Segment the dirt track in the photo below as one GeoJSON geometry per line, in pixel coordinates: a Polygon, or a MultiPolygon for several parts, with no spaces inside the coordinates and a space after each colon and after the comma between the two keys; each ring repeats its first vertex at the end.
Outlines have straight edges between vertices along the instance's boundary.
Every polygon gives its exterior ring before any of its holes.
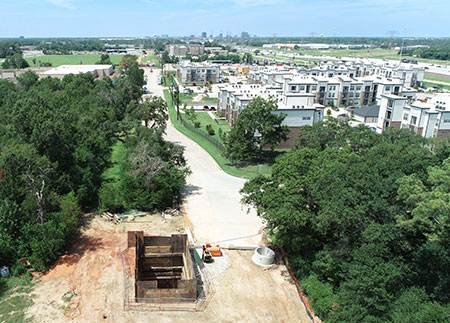
{"type": "Polygon", "coordinates": [[[155,234],[171,234],[183,227],[181,216],[168,221],[159,216],[148,216],[141,222],[127,222],[116,226],[98,217],[91,219],[84,229],[72,252],[60,258],[54,267],[36,283],[34,290],[34,305],[30,307],[27,315],[37,322],[192,322],[309,322],[308,318],[291,279],[283,266],[274,266],[269,269],[264,269],[253,264],[251,260],[252,252],[234,251],[225,250],[230,261],[229,266],[223,275],[213,281],[214,291],[205,310],[201,312],[136,312],[123,310],[123,272],[118,247],[126,241],[126,230],[141,230],[155,234]]]}

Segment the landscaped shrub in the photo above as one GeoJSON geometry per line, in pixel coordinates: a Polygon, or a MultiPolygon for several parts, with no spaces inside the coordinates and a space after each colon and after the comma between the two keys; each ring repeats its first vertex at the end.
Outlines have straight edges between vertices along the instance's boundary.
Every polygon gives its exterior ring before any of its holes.
{"type": "Polygon", "coordinates": [[[194,127],[196,128],[200,128],[201,124],[199,121],[195,121],[197,122],[194,122],[194,127]]]}
{"type": "Polygon", "coordinates": [[[215,135],[215,131],[214,130],[210,124],[209,123],[206,127],[206,129],[208,133],[210,136],[214,136],[215,135]]]}
{"type": "Polygon", "coordinates": [[[322,319],[326,319],[333,307],[334,302],[334,297],[332,287],[330,284],[320,282],[315,275],[310,275],[307,279],[303,280],[301,284],[303,291],[308,295],[308,300],[311,304],[313,309],[322,319]]]}

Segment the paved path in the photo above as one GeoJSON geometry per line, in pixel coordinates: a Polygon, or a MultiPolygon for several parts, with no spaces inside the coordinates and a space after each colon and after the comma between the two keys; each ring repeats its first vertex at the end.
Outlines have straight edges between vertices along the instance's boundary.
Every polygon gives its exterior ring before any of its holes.
{"type": "MultiPolygon", "coordinates": [[[[239,192],[246,180],[231,176],[223,172],[211,156],[196,143],[177,131],[169,121],[166,133],[166,139],[179,144],[185,147],[185,156],[193,173],[188,177],[186,186],[183,190],[184,204],[187,214],[194,226],[194,236],[198,242],[213,242],[258,234],[263,225],[261,220],[253,209],[247,214],[247,207],[242,206],[240,202],[241,196],[239,192]]],[[[147,87],[152,95],[163,95],[163,88],[157,84],[156,80],[159,70],[149,74],[146,70],[148,77],[147,87]]],[[[258,244],[261,236],[256,236],[234,241],[227,242],[223,244],[258,244]]]]}

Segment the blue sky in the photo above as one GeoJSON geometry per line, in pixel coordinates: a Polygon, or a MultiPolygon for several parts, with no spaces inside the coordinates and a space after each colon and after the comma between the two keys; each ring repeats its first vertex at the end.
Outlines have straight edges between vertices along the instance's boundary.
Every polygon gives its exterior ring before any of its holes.
{"type": "Polygon", "coordinates": [[[242,31],[247,31],[252,35],[308,36],[313,32],[317,35],[334,36],[385,36],[387,31],[396,30],[408,36],[450,37],[450,0],[444,0],[297,0],[124,0],[120,1],[110,0],[0,0],[0,37],[14,37],[22,35],[26,37],[40,37],[133,36],[143,36],[157,34],[168,34],[172,36],[199,34],[203,31],[212,34],[227,33],[238,34],[242,31]]]}

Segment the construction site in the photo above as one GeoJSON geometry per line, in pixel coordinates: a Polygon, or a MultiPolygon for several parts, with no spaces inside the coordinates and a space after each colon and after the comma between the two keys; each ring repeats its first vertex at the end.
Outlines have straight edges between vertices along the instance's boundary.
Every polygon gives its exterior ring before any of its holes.
{"type": "MultiPolygon", "coordinates": [[[[133,268],[126,269],[134,265],[134,285],[129,278],[126,280],[124,305],[126,309],[140,308],[164,310],[171,310],[175,309],[182,310],[198,310],[198,301],[206,299],[205,284],[205,278],[201,274],[201,263],[195,263],[194,249],[189,247],[189,242],[186,234],[173,234],[169,236],[163,236],[145,235],[143,231],[128,231],[128,241],[127,246],[128,254],[134,254],[134,262],[124,261],[125,267],[125,273],[132,272],[133,268]]],[[[132,258],[126,256],[127,260],[132,258]]]]}
{"type": "Polygon", "coordinates": [[[231,250],[213,246],[205,250],[215,255],[211,262],[205,261],[200,242],[196,241],[185,226],[188,219],[178,216],[167,219],[160,215],[148,215],[133,219],[128,219],[117,224],[96,216],[86,216],[82,232],[72,249],[58,260],[55,266],[39,279],[33,289],[33,303],[26,316],[36,322],[134,322],[141,321],[164,322],[228,322],[237,321],[264,322],[312,322],[298,294],[295,283],[284,265],[278,262],[263,266],[258,265],[251,259],[256,257],[263,262],[271,255],[267,250],[257,254],[254,250],[231,250]]]}

